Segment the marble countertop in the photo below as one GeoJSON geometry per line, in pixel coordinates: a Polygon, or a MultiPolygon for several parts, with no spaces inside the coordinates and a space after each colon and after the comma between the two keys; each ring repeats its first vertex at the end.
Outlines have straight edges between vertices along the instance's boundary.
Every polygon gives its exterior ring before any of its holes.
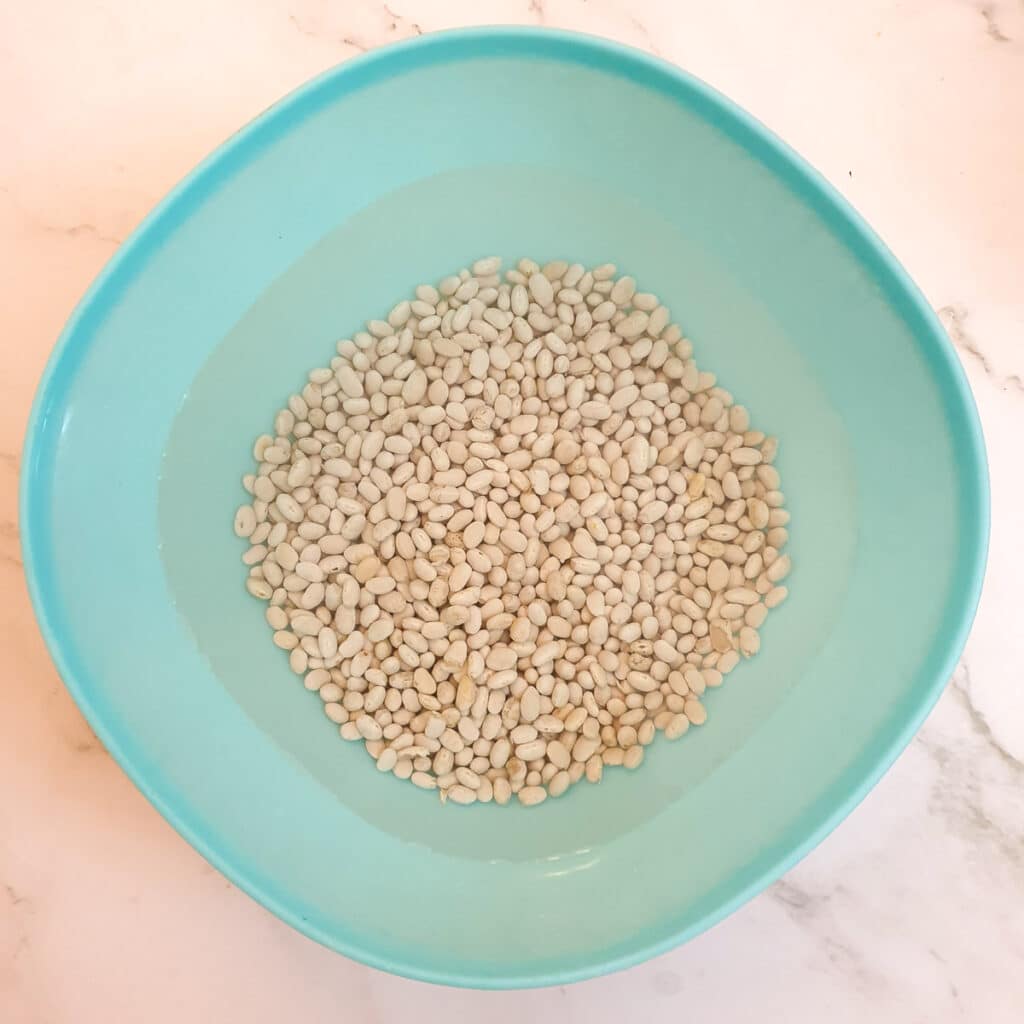
{"type": "Polygon", "coordinates": [[[45,0],[0,11],[0,267],[0,580],[4,700],[0,716],[0,1019],[7,1024],[216,1021],[443,1021],[485,1018],[492,1024],[696,1020],[899,1024],[1019,1022],[1024,1008],[1024,669],[1021,445],[1024,428],[1024,4],[1019,0],[866,0],[855,4],[746,0],[296,0],[182,0],[175,4],[45,0]],[[811,160],[865,215],[916,278],[950,332],[977,398],[989,448],[993,494],[992,551],[982,603],[964,658],[925,727],[886,777],[842,826],[788,876],[716,928],[682,948],[629,972],[565,988],[503,994],[460,992],[399,980],[347,961],[292,931],[227,882],[171,830],[104,752],[65,691],[36,631],[21,572],[16,517],[18,454],[33,389],[64,319],[97,271],[157,199],[226,135],[308,77],[362,50],[422,32],[480,22],[542,24],[588,30],[652,51],[701,76],[744,106],[811,160]]]}

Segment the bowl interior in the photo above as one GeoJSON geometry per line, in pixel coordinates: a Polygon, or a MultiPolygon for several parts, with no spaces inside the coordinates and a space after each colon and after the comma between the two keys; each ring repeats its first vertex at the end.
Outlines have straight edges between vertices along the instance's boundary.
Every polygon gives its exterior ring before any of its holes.
{"type": "Polygon", "coordinates": [[[638,54],[564,35],[497,30],[435,37],[377,54],[318,80],[234,139],[187,181],[118,255],[74,318],[39,398],[25,481],[26,555],[40,617],[63,674],[103,738],[155,803],[217,865],[287,920],[330,945],[377,965],[436,980],[496,985],[566,980],[632,961],[703,928],[758,889],[847,812],[920,722],[958,651],[975,601],[984,545],[984,474],[973,407],[933,319],[895,264],[825,188],[760,129],[701,86],[638,54]],[[791,598],[764,626],[762,652],[708,699],[709,722],[675,745],[657,739],[638,773],[619,771],[538,808],[449,807],[374,768],[361,746],[344,744],[271,643],[261,603],[248,598],[231,521],[253,441],[311,367],[328,363],[336,342],[411,290],[489,253],[615,263],[664,300],[695,345],[698,362],[750,409],[755,426],[781,438],[779,466],[793,519],[791,598]]]}

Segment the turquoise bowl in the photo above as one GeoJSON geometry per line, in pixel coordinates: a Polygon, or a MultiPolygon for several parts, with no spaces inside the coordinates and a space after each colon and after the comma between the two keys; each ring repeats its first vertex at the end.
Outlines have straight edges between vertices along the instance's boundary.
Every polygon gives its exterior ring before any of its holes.
{"type": "Polygon", "coordinates": [[[70,319],[43,378],[28,429],[20,502],[26,572],[41,628],[63,678],[102,741],[152,803],[211,863],[285,921],[346,956],[411,977],[466,986],[507,987],[565,983],[636,963],[690,938],[751,898],[813,847],[855,806],[912,736],[953,670],[977,602],[987,542],[988,488],[981,432],[964,376],[940,326],[912,282],[874,234],[818,175],[760,125],[703,84],[644,54],[580,35],[519,29],[487,29],[428,36],[356,59],[306,85],[228,141],[165,199],[113,258],[70,319]],[[334,343],[409,289],[489,253],[616,263],[665,299],[695,345],[697,355],[782,443],[778,463],[793,516],[791,598],[764,626],[762,651],[708,699],[709,723],[676,744],[656,740],[641,771],[618,771],[537,808],[452,807],[375,770],[361,747],[344,743],[271,644],[260,604],[247,596],[231,521],[254,438],[334,343]]]}

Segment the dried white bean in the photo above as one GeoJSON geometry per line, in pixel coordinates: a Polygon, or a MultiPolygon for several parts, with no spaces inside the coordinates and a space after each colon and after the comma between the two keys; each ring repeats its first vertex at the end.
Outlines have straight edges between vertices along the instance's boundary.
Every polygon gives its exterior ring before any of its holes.
{"type": "Polygon", "coordinates": [[[423,285],[352,337],[338,342],[329,367],[315,367],[252,448],[259,467],[243,479],[249,500],[234,512],[233,532],[246,541],[247,590],[265,602],[273,639],[345,739],[363,740],[377,765],[452,804],[518,800],[527,807],[561,795],[582,778],[599,782],[605,766],[638,767],[657,730],[674,740],[706,719],[703,696],[760,647],[759,626],[786,597],[788,522],[773,438],[751,428],[749,413],[693,361],[692,348],[659,300],[608,264],[594,269],[525,260],[502,281],[498,257],[483,257],[436,287],[423,285]]]}

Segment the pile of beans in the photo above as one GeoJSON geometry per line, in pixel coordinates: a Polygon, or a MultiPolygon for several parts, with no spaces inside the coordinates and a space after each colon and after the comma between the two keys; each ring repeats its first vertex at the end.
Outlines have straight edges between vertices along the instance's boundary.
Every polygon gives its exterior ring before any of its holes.
{"type": "Polygon", "coordinates": [[[315,369],[253,448],[258,470],[242,480],[252,499],[235,513],[235,534],[247,540],[248,591],[265,602],[273,639],[346,739],[363,741],[377,766],[453,802],[539,803],[583,778],[597,783],[605,766],[638,767],[658,729],[674,740],[706,719],[701,695],[759,647],[758,627],[786,595],[788,517],[774,460],[777,442],[751,427],[747,411],[693,362],[692,348],[661,303],[609,264],[587,270],[579,264],[521,262],[502,276],[499,258],[486,258],[397,304],[387,316],[339,343],[329,366],[315,369]]]}

